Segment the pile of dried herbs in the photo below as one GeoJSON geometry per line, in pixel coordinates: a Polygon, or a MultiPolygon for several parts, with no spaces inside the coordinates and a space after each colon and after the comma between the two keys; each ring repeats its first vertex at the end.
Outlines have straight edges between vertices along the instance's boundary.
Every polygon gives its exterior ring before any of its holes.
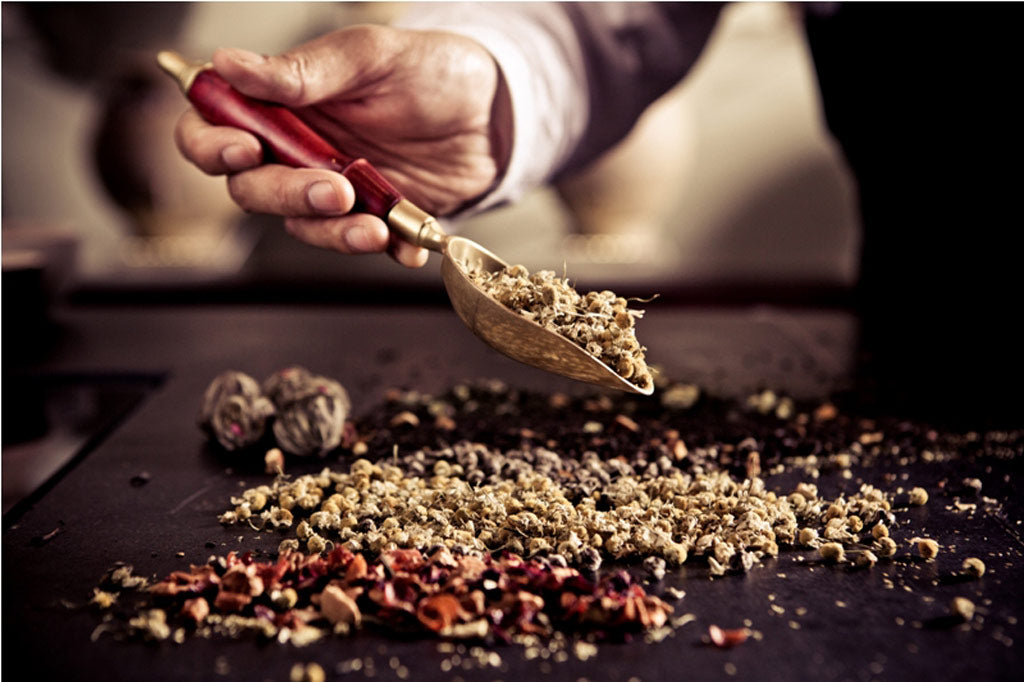
{"type": "Polygon", "coordinates": [[[149,638],[182,640],[186,633],[234,635],[253,631],[268,639],[303,645],[333,633],[345,634],[369,621],[393,634],[431,634],[446,638],[508,642],[520,634],[550,636],[555,632],[585,632],[600,636],[615,636],[664,626],[673,608],[644,589],[622,570],[591,579],[564,565],[506,555],[499,557],[454,554],[441,546],[428,555],[417,550],[387,550],[368,561],[363,554],[338,547],[322,555],[283,551],[275,561],[258,562],[249,554],[232,553],[186,571],[177,571],[153,584],[108,579],[105,591],[96,591],[95,603],[110,606],[122,590],[147,589],[152,608],[144,609],[129,625],[149,638]]]}
{"type": "Polygon", "coordinates": [[[608,366],[625,379],[642,389],[649,389],[654,383],[645,359],[645,348],[636,340],[635,321],[643,316],[643,310],[629,309],[627,300],[608,290],[590,292],[580,295],[566,278],[557,276],[552,270],[542,270],[531,274],[523,265],[515,265],[496,272],[487,272],[480,269],[467,269],[468,276],[491,297],[522,316],[568,339],[608,366]]]}
{"type": "MultiPolygon", "coordinates": [[[[930,561],[940,549],[931,539],[914,536],[898,516],[904,508],[930,503],[926,489],[904,485],[897,472],[910,461],[938,462],[951,457],[1014,457],[1024,450],[1024,434],[1017,432],[952,434],[898,420],[882,421],[851,416],[832,403],[804,405],[765,390],[744,401],[718,400],[687,384],[665,383],[654,399],[603,393],[574,396],[522,391],[496,381],[454,386],[441,396],[394,390],[383,404],[348,423],[336,465],[310,472],[307,459],[288,462],[309,472],[276,476],[233,497],[220,522],[283,535],[277,560],[264,562],[233,553],[148,585],[118,569],[96,594],[94,604],[109,609],[119,591],[144,589],[149,602],[129,621],[129,631],[179,640],[187,633],[236,635],[250,631],[298,644],[374,622],[386,629],[497,641],[587,631],[607,636],[669,628],[693,618],[670,619],[671,608],[621,569],[658,581],[679,564],[703,566],[709,575],[755,570],[764,559],[785,551],[812,551],[825,562],[864,570],[902,554],[930,561]],[[830,498],[820,494],[815,482],[822,475],[850,483],[830,498]],[[871,464],[881,464],[873,484],[859,478],[871,464]]],[[[974,479],[941,484],[959,509],[988,502],[974,479]]],[[[978,559],[963,564],[963,577],[979,577],[986,569],[978,559]]]]}
{"type": "MultiPolygon", "coordinates": [[[[566,469],[545,467],[540,472],[518,451],[515,460],[462,441],[439,455],[431,452],[434,463],[426,476],[407,476],[401,465],[357,459],[347,473],[327,470],[255,487],[232,499],[234,507],[220,517],[223,524],[245,523],[257,530],[278,531],[294,527],[295,536],[282,541],[281,550],[300,549],[318,553],[338,544],[352,551],[382,552],[397,549],[443,546],[460,553],[508,552],[596,570],[604,560],[642,561],[653,557],[675,568],[693,556],[707,562],[715,575],[730,569],[748,570],[764,557],[778,555],[780,544],[817,547],[819,539],[860,545],[871,538],[871,527],[891,522],[890,503],[882,492],[866,483],[856,494],[835,500],[822,499],[812,484],[801,484],[784,496],[766,489],[760,477],[737,481],[726,472],[683,473],[670,466],[654,475],[637,475],[621,461],[607,468],[591,456],[586,463],[599,486],[587,494],[559,485],[566,469]],[[495,465],[480,469],[470,463],[470,473],[489,471],[489,479],[470,484],[464,462],[485,460],[495,465]]],[[[553,451],[541,450],[549,461],[558,457],[553,451]]]]}

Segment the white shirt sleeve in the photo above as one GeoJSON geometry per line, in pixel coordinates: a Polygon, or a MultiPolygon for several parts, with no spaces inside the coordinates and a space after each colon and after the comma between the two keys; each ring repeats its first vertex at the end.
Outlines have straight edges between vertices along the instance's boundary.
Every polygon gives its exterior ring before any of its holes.
{"type": "Polygon", "coordinates": [[[480,2],[476,3],[414,3],[396,23],[398,27],[447,31],[474,39],[492,54],[507,84],[512,106],[512,147],[508,167],[493,190],[474,207],[474,211],[520,198],[526,192],[551,181],[561,173],[584,166],[624,137],[645,108],[684,76],[701,51],[717,19],[718,5],[710,3],[643,3],[639,2],[537,3],[480,2]]]}
{"type": "Polygon", "coordinates": [[[441,30],[471,38],[485,47],[495,59],[506,82],[512,103],[513,124],[511,153],[507,169],[493,190],[473,209],[481,209],[518,199],[529,190],[549,182],[555,170],[564,165],[582,137],[589,113],[585,66],[569,19],[556,5],[505,3],[416,3],[395,25],[406,28],[441,30]]]}

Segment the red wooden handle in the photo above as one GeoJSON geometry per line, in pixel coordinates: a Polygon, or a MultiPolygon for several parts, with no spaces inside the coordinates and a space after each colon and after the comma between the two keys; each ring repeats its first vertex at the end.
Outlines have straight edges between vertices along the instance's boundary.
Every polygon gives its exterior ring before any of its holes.
{"type": "Polygon", "coordinates": [[[402,199],[402,195],[365,159],[351,157],[339,151],[321,137],[286,107],[252,99],[238,92],[213,70],[207,69],[197,75],[186,95],[205,120],[216,125],[228,125],[249,131],[258,137],[273,160],[293,167],[322,168],[340,172],[353,184],[357,198],[356,209],[385,219],[392,208],[402,199]]]}

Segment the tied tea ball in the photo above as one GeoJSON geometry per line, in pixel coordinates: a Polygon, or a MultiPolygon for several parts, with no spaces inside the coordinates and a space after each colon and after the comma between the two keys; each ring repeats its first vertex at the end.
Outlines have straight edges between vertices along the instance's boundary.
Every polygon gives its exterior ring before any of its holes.
{"type": "Polygon", "coordinates": [[[290,367],[274,374],[264,382],[263,391],[274,403],[276,410],[273,432],[281,448],[292,454],[303,456],[324,454],[340,445],[344,432],[344,425],[350,409],[350,400],[346,391],[337,381],[316,375],[301,367],[290,367]]]}
{"type": "Polygon", "coordinates": [[[242,372],[229,370],[218,375],[206,389],[197,420],[200,428],[228,451],[240,449],[256,443],[263,436],[267,420],[274,414],[274,405],[263,395],[256,380],[242,372]]]}

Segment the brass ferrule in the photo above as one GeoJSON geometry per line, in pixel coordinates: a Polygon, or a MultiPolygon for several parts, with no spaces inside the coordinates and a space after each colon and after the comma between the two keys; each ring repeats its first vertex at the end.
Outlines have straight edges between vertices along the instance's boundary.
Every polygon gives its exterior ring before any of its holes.
{"type": "Polygon", "coordinates": [[[443,252],[448,236],[441,228],[439,223],[435,218],[406,199],[402,199],[391,209],[387,216],[387,222],[393,231],[408,242],[436,252],[443,252]]]}
{"type": "Polygon", "coordinates": [[[183,92],[187,94],[198,73],[213,67],[211,62],[188,61],[179,54],[169,50],[162,50],[157,55],[157,61],[160,67],[177,81],[183,92]]]}

